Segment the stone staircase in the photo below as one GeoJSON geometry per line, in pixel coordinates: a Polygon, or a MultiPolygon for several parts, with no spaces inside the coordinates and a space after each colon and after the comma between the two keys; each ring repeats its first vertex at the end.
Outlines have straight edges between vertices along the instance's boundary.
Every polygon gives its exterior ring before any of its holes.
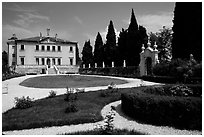
{"type": "Polygon", "coordinates": [[[57,73],[54,67],[50,67],[49,69],[48,67],[48,74],[57,74],[57,73]]]}

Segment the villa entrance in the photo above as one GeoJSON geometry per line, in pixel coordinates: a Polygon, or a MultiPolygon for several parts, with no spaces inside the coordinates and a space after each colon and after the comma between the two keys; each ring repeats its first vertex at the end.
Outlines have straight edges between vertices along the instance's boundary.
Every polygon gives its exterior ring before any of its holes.
{"type": "Polygon", "coordinates": [[[50,67],[51,63],[50,65],[51,62],[49,58],[48,57],[47,62],[48,68],[50,68],[50,67]]]}

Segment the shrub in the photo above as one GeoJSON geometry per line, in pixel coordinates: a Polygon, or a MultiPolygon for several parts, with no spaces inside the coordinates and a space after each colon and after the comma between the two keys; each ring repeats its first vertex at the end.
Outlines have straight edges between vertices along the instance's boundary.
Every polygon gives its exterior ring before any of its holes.
{"type": "Polygon", "coordinates": [[[128,115],[136,119],[137,121],[161,126],[161,125],[166,126],[172,126],[180,129],[201,130],[202,128],[202,98],[190,97],[182,97],[160,96],[151,94],[143,93],[124,93],[121,95],[122,105],[122,110],[128,115]]]}
{"type": "Polygon", "coordinates": [[[78,93],[74,93],[74,89],[72,88],[68,88],[67,86],[67,90],[66,95],[64,99],[64,100],[69,102],[73,102],[78,99],[78,93]]]}
{"type": "Polygon", "coordinates": [[[112,134],[114,130],[113,131],[114,127],[113,120],[114,120],[115,114],[112,108],[111,111],[105,116],[104,125],[97,125],[97,127],[93,130],[97,131],[102,135],[111,135],[112,134]]]}
{"type": "Polygon", "coordinates": [[[49,94],[48,98],[52,98],[55,97],[57,92],[52,90],[49,92],[49,94]]]}
{"type": "Polygon", "coordinates": [[[179,82],[183,82],[186,83],[186,82],[190,83],[191,82],[192,84],[192,80],[190,80],[194,77],[202,77],[202,63],[198,63],[194,60],[187,60],[175,59],[168,63],[161,63],[157,64],[153,67],[153,71],[154,75],[161,76],[168,76],[175,77],[179,82]]]}
{"type": "Polygon", "coordinates": [[[33,99],[32,99],[28,96],[25,98],[24,96],[20,98],[16,97],[14,98],[15,100],[15,108],[20,109],[25,109],[31,107],[32,107],[33,103],[33,99]]]}
{"type": "Polygon", "coordinates": [[[5,80],[17,77],[25,76],[25,74],[11,73],[12,74],[8,74],[2,75],[2,81],[6,81],[5,80]]]}
{"type": "Polygon", "coordinates": [[[160,95],[165,96],[181,96],[185,97],[189,96],[194,97],[201,97],[202,95],[202,85],[198,86],[200,85],[195,86],[197,85],[191,85],[187,86],[182,84],[183,85],[172,85],[156,86],[150,86],[144,89],[143,88],[143,92],[150,94],[160,95]]]}
{"type": "Polygon", "coordinates": [[[193,91],[191,89],[184,85],[176,85],[174,86],[169,89],[171,93],[175,96],[192,96],[193,95],[193,91]]]}
{"type": "Polygon", "coordinates": [[[78,111],[78,109],[75,103],[71,102],[69,102],[67,108],[65,109],[65,113],[73,113],[78,111]]]}

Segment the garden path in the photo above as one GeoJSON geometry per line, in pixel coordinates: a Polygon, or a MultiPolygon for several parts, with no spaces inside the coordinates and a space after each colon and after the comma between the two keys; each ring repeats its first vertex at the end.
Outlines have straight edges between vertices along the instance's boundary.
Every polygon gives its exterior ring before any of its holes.
{"type": "MultiPolygon", "coordinates": [[[[132,120],[123,114],[120,107],[121,101],[117,101],[112,103],[111,103],[104,107],[101,112],[103,117],[105,117],[111,109],[111,106],[115,106],[116,108],[114,120],[114,125],[116,128],[123,129],[125,128],[130,130],[134,129],[141,132],[146,134],[159,135],[169,135],[173,134],[180,135],[178,134],[184,135],[199,134],[203,134],[199,131],[178,130],[168,127],[163,127],[155,126],[144,124],[140,124],[135,121],[132,120]]],[[[15,78],[8,80],[2,82],[3,86],[7,84],[8,84],[8,94],[3,94],[2,97],[2,112],[4,112],[10,109],[14,106],[14,97],[30,96],[31,98],[38,99],[42,98],[47,97],[49,92],[53,90],[57,91],[57,95],[66,93],[66,89],[40,89],[24,87],[19,85],[19,83],[26,79],[32,77],[36,77],[34,76],[28,75],[23,77],[15,78]]],[[[102,124],[103,124],[103,120],[99,122],[93,123],[80,124],[76,125],[62,126],[58,127],[56,126],[44,128],[40,128],[24,130],[17,130],[4,132],[4,134],[13,135],[53,135],[67,133],[71,132],[82,131],[93,130],[97,125],[102,124]]],[[[118,88],[120,88],[135,87],[140,86],[141,82],[142,81],[138,79],[126,78],[117,78],[120,79],[127,80],[128,83],[125,84],[117,85],[118,88]]],[[[85,88],[85,92],[90,91],[102,89],[107,89],[107,86],[102,86],[98,87],[91,87],[85,88]]],[[[158,83],[148,82],[144,81],[142,84],[147,85],[151,85],[156,84],[158,83]]],[[[101,77],[108,77],[110,76],[98,76],[101,77]]],[[[115,78],[116,77],[109,77],[111,78],[115,78]]]]}

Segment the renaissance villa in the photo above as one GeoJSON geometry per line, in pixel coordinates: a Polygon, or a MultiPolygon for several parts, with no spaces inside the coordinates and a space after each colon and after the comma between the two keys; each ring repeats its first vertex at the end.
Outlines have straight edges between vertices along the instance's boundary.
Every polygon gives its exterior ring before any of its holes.
{"type": "Polygon", "coordinates": [[[13,37],[9,39],[7,43],[8,47],[8,63],[11,69],[12,68],[15,72],[19,73],[30,74],[28,73],[41,74],[49,74],[70,73],[77,73],[78,71],[78,67],[76,64],[76,54],[77,42],[73,42],[61,39],[57,37],[57,34],[53,37],[49,35],[50,29],[47,29],[47,35],[43,37],[41,32],[39,36],[28,38],[18,39],[13,33],[13,37]]]}

